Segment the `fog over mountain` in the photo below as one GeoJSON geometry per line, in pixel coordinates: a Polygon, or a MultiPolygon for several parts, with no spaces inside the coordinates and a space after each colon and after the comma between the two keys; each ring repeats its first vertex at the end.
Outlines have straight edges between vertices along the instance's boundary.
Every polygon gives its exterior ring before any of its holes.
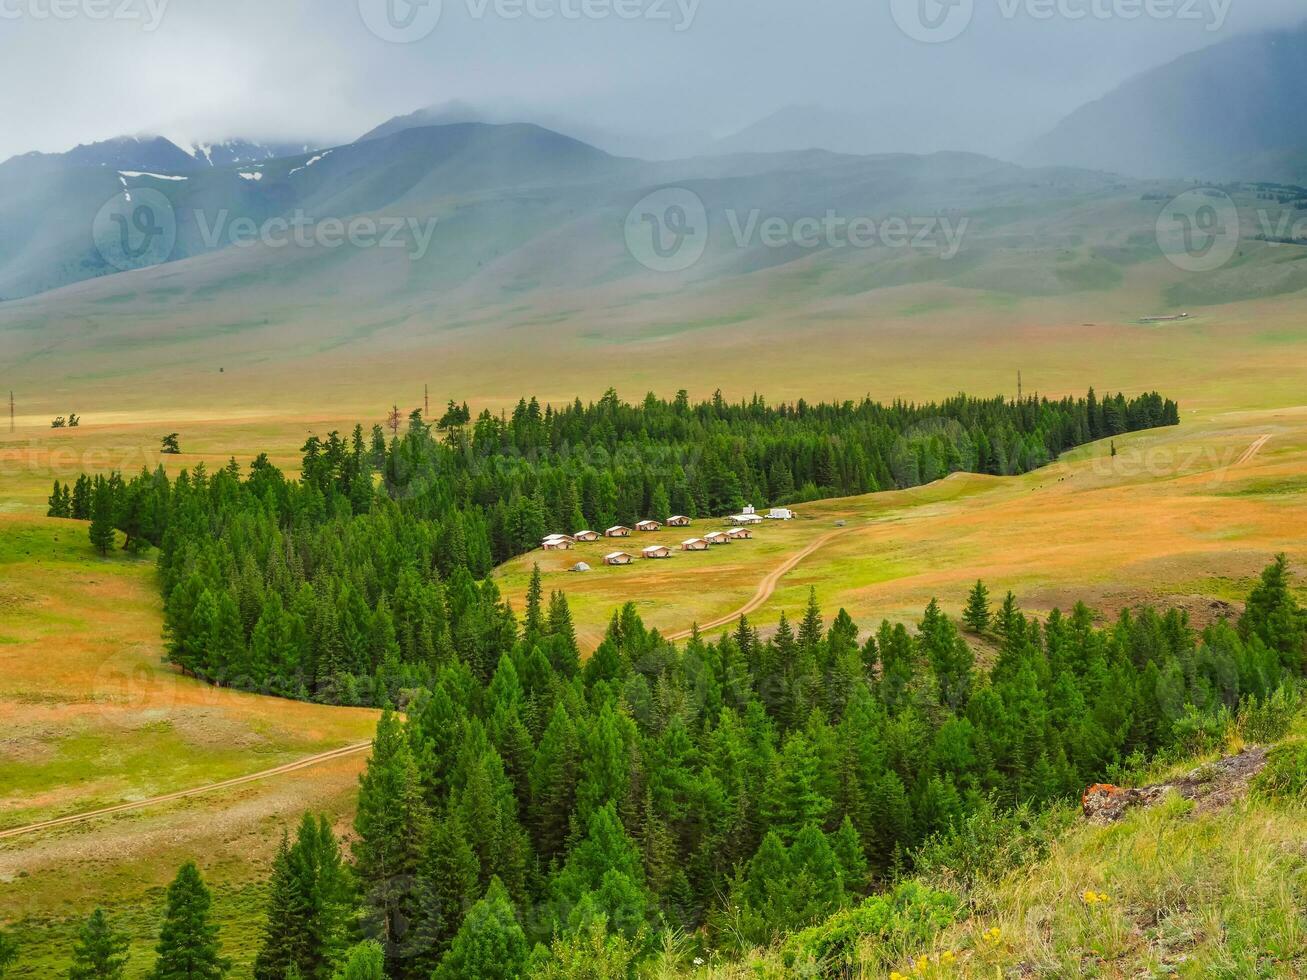
{"type": "Polygon", "coordinates": [[[719,141],[731,149],[790,149],[812,144],[864,152],[959,149],[1013,158],[1077,107],[1101,98],[1129,78],[1183,55],[1252,31],[1292,26],[1304,16],[1300,0],[1261,0],[1256,4],[1211,0],[1176,5],[1171,16],[1144,17],[1122,0],[1063,0],[1051,17],[1025,0],[968,0],[959,8],[972,13],[965,31],[945,43],[927,43],[901,27],[908,0],[831,0],[813,5],[784,0],[643,0],[632,18],[617,17],[614,5],[595,4],[600,17],[579,18],[576,0],[537,0],[535,16],[500,0],[445,0],[439,22],[414,43],[393,43],[368,28],[365,17],[381,0],[196,3],[192,0],[126,0],[123,17],[54,19],[30,2],[3,21],[4,58],[0,62],[0,159],[32,151],[55,152],[132,133],[162,134],[181,147],[241,140],[326,146],[348,143],[400,114],[463,102],[479,122],[537,122],[622,155],[666,158],[704,151],[719,141]],[[94,86],[87,85],[87,65],[96,65],[94,86]]]}
{"type": "Polygon", "coordinates": [[[1133,78],[1105,97],[1079,109],[1034,145],[1026,158],[1032,163],[1086,166],[1141,177],[1192,177],[1205,180],[1257,179],[1299,183],[1307,181],[1307,25],[1290,31],[1273,31],[1237,37],[1133,78]]]}

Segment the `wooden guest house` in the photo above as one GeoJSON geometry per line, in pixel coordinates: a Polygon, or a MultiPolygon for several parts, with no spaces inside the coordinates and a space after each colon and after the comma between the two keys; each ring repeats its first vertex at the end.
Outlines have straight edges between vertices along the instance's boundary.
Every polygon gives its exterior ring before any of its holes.
{"type": "Polygon", "coordinates": [[[632,555],[622,552],[615,552],[605,556],[604,561],[606,565],[613,566],[621,566],[630,565],[634,559],[632,555]]]}
{"type": "Polygon", "coordinates": [[[574,546],[574,541],[570,536],[562,535],[551,535],[542,542],[543,549],[547,551],[562,551],[569,550],[574,546]]]}
{"type": "Polygon", "coordinates": [[[732,539],[728,533],[724,531],[713,531],[705,535],[704,538],[710,545],[719,545],[730,544],[732,539]]]}
{"type": "Polygon", "coordinates": [[[643,549],[642,554],[644,559],[654,559],[659,560],[671,558],[672,554],[670,549],[661,545],[653,545],[643,549]]]}
{"type": "Polygon", "coordinates": [[[658,521],[652,520],[644,520],[636,523],[636,530],[643,533],[655,532],[661,529],[662,525],[658,521]]]}
{"type": "Polygon", "coordinates": [[[747,527],[737,527],[731,529],[726,532],[727,536],[732,540],[745,540],[752,539],[753,535],[752,530],[747,527]]]}
{"type": "Polygon", "coordinates": [[[688,517],[681,515],[677,515],[668,518],[666,523],[668,527],[687,527],[692,524],[692,520],[688,517]]]}
{"type": "Polygon", "coordinates": [[[618,526],[610,527],[605,533],[606,538],[623,538],[630,537],[632,530],[626,526],[618,526]]]}
{"type": "Polygon", "coordinates": [[[694,538],[683,542],[681,546],[682,550],[689,552],[705,551],[709,550],[710,546],[709,542],[701,538],[694,538]]]}
{"type": "Polygon", "coordinates": [[[600,536],[597,532],[590,530],[578,531],[573,537],[577,542],[594,542],[599,540],[600,536]]]}

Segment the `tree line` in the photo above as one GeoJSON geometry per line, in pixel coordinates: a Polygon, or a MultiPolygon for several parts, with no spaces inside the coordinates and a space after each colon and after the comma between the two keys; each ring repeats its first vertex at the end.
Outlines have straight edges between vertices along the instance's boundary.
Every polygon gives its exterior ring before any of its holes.
{"type": "MultiPolygon", "coordinates": [[[[844,609],[827,622],[813,597],[796,623],[784,616],[764,634],[742,617],[734,631],[712,641],[697,633],[679,647],[644,626],[632,604],[616,612],[597,651],[582,661],[561,594],[546,596],[537,573],[520,620],[507,611],[487,657],[471,660],[456,652],[437,663],[429,683],[383,713],[361,782],[352,841],[344,849],[323,819],[307,816],[273,861],[262,939],[252,953],[257,980],[329,980],[357,955],[391,980],[573,975],[622,976],[678,934],[687,955],[727,956],[878,901],[875,893],[910,874],[921,848],[948,838],[973,818],[1076,796],[1085,785],[1173,750],[1205,750],[1222,742],[1236,713],[1259,712],[1299,686],[1307,668],[1307,614],[1295,600],[1283,556],[1265,570],[1238,619],[1195,630],[1182,610],[1125,612],[1102,628],[1084,605],[1040,619],[1025,615],[1011,594],[994,608],[982,583],[970,593],[962,628],[933,601],[913,627],[885,622],[865,636],[844,609]],[[981,630],[999,653],[991,668],[979,669],[966,636],[981,630]]],[[[212,950],[213,971],[159,976],[222,976],[211,934],[195,926],[201,939],[173,945],[212,950]]],[[[931,908],[949,906],[943,894],[919,896],[931,908]]]]}
{"type": "Polygon", "coordinates": [[[126,480],[118,474],[53,486],[49,515],[91,521],[91,542],[106,554],[120,531],[129,550],[158,545],[170,657],[185,670],[207,679],[292,697],[377,706],[403,689],[429,685],[437,666],[456,654],[488,674],[507,627],[506,604],[486,576],[497,563],[536,548],[546,533],[630,524],[644,517],[721,515],[750,502],[765,504],[918,485],[958,471],[1016,474],[1046,463],[1064,450],[1105,435],[1179,422],[1178,407],[1159,395],[1097,397],[1092,390],[1084,399],[976,399],[961,395],[938,404],[854,402],[770,406],[760,399],[730,404],[719,395],[696,406],[682,392],[675,399],[623,404],[611,390],[597,404],[542,408],[533,398],[500,417],[455,405],[433,426],[414,411],[406,431],[389,439],[382,428],[306,440],[298,479],[289,479],[262,455],[244,473],[235,461],[211,475],[202,464],[170,480],[162,468],[126,480]]]}

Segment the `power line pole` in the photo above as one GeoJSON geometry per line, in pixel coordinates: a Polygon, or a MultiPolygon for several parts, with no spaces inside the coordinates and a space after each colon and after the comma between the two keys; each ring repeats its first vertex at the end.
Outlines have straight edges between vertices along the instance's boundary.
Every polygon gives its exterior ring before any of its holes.
{"type": "Polygon", "coordinates": [[[429,386],[424,383],[424,419],[429,420],[430,416],[429,393],[429,386]]]}

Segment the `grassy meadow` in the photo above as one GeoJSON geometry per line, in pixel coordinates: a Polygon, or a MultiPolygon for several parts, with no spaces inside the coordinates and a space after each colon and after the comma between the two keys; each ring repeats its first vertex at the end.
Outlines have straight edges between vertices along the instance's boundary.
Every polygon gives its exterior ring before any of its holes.
{"type": "MultiPolygon", "coordinates": [[[[368,738],[376,715],[208,689],[162,666],[162,620],[152,561],[93,555],[83,526],[43,517],[52,480],[156,466],[161,435],[178,431],[185,455],[161,458],[168,470],[249,460],[262,451],[293,474],[306,436],[381,422],[392,404],[411,411],[430,384],[433,411],[450,398],[499,411],[534,393],[545,400],[597,399],[610,386],[632,399],[648,390],[732,397],[919,399],[1015,392],[1018,370],[1028,391],[1051,395],[1157,390],[1181,403],[1183,425],[1084,447],[1043,470],[1013,480],[960,475],[924,488],[799,506],[800,521],[762,526],[753,540],[626,568],[604,568],[602,553],[699,536],[714,522],[518,559],[495,574],[518,610],[535,561],[551,589],[565,589],[584,645],[596,645],[615,606],[633,600],[648,623],[671,635],[731,614],[756,598],[763,580],[819,538],[831,538],[782,577],[750,618],[764,627],[801,610],[812,587],[826,610],[844,606],[861,626],[917,616],[933,595],[956,613],[977,577],[1038,613],[1084,599],[1107,616],[1139,603],[1182,604],[1202,623],[1226,611],[1277,551],[1307,566],[1307,330],[1295,251],[1248,244],[1246,260],[1203,283],[1129,251],[1128,233],[1109,243],[1087,224],[1084,239],[995,250],[942,276],[818,255],[711,283],[658,280],[503,298],[360,312],[335,293],[273,303],[283,284],[255,281],[239,293],[169,285],[185,268],[150,270],[64,291],[57,316],[31,321],[29,305],[0,316],[0,347],[18,403],[17,428],[0,442],[0,830],[250,773],[368,738]],[[49,419],[73,411],[84,417],[80,429],[50,430],[49,419]],[[1189,320],[1145,326],[1140,317],[1184,309],[1189,320]],[[595,566],[584,576],[565,571],[579,559],[595,566]]],[[[142,977],[165,885],[183,859],[199,857],[232,950],[258,926],[258,884],[282,830],[308,808],[329,813],[345,830],[362,757],[350,757],[271,780],[0,842],[0,914],[25,948],[18,978],[55,976],[76,923],[99,902],[121,911],[137,945],[129,977],[142,977]]],[[[1258,860],[1235,853],[1245,839],[1263,842],[1272,854],[1304,826],[1299,811],[1269,815],[1253,803],[1195,826],[1163,811],[1138,816],[1118,830],[1079,832],[995,905],[995,921],[1054,972],[1069,963],[1054,936],[1075,935],[1121,950],[1129,924],[1054,900],[1091,886],[1120,895],[1176,887],[1169,875],[1198,861],[1206,884],[1192,915],[1211,928],[1226,908],[1224,862],[1260,874],[1258,860]],[[1193,857],[1129,881],[1119,869],[1142,866],[1141,845],[1193,857]],[[1054,931],[1030,909],[1056,905],[1054,931]]],[[[1212,946],[1212,975],[1242,976],[1212,946]]],[[[1255,894],[1247,908],[1271,907],[1284,896],[1255,894]]]]}

